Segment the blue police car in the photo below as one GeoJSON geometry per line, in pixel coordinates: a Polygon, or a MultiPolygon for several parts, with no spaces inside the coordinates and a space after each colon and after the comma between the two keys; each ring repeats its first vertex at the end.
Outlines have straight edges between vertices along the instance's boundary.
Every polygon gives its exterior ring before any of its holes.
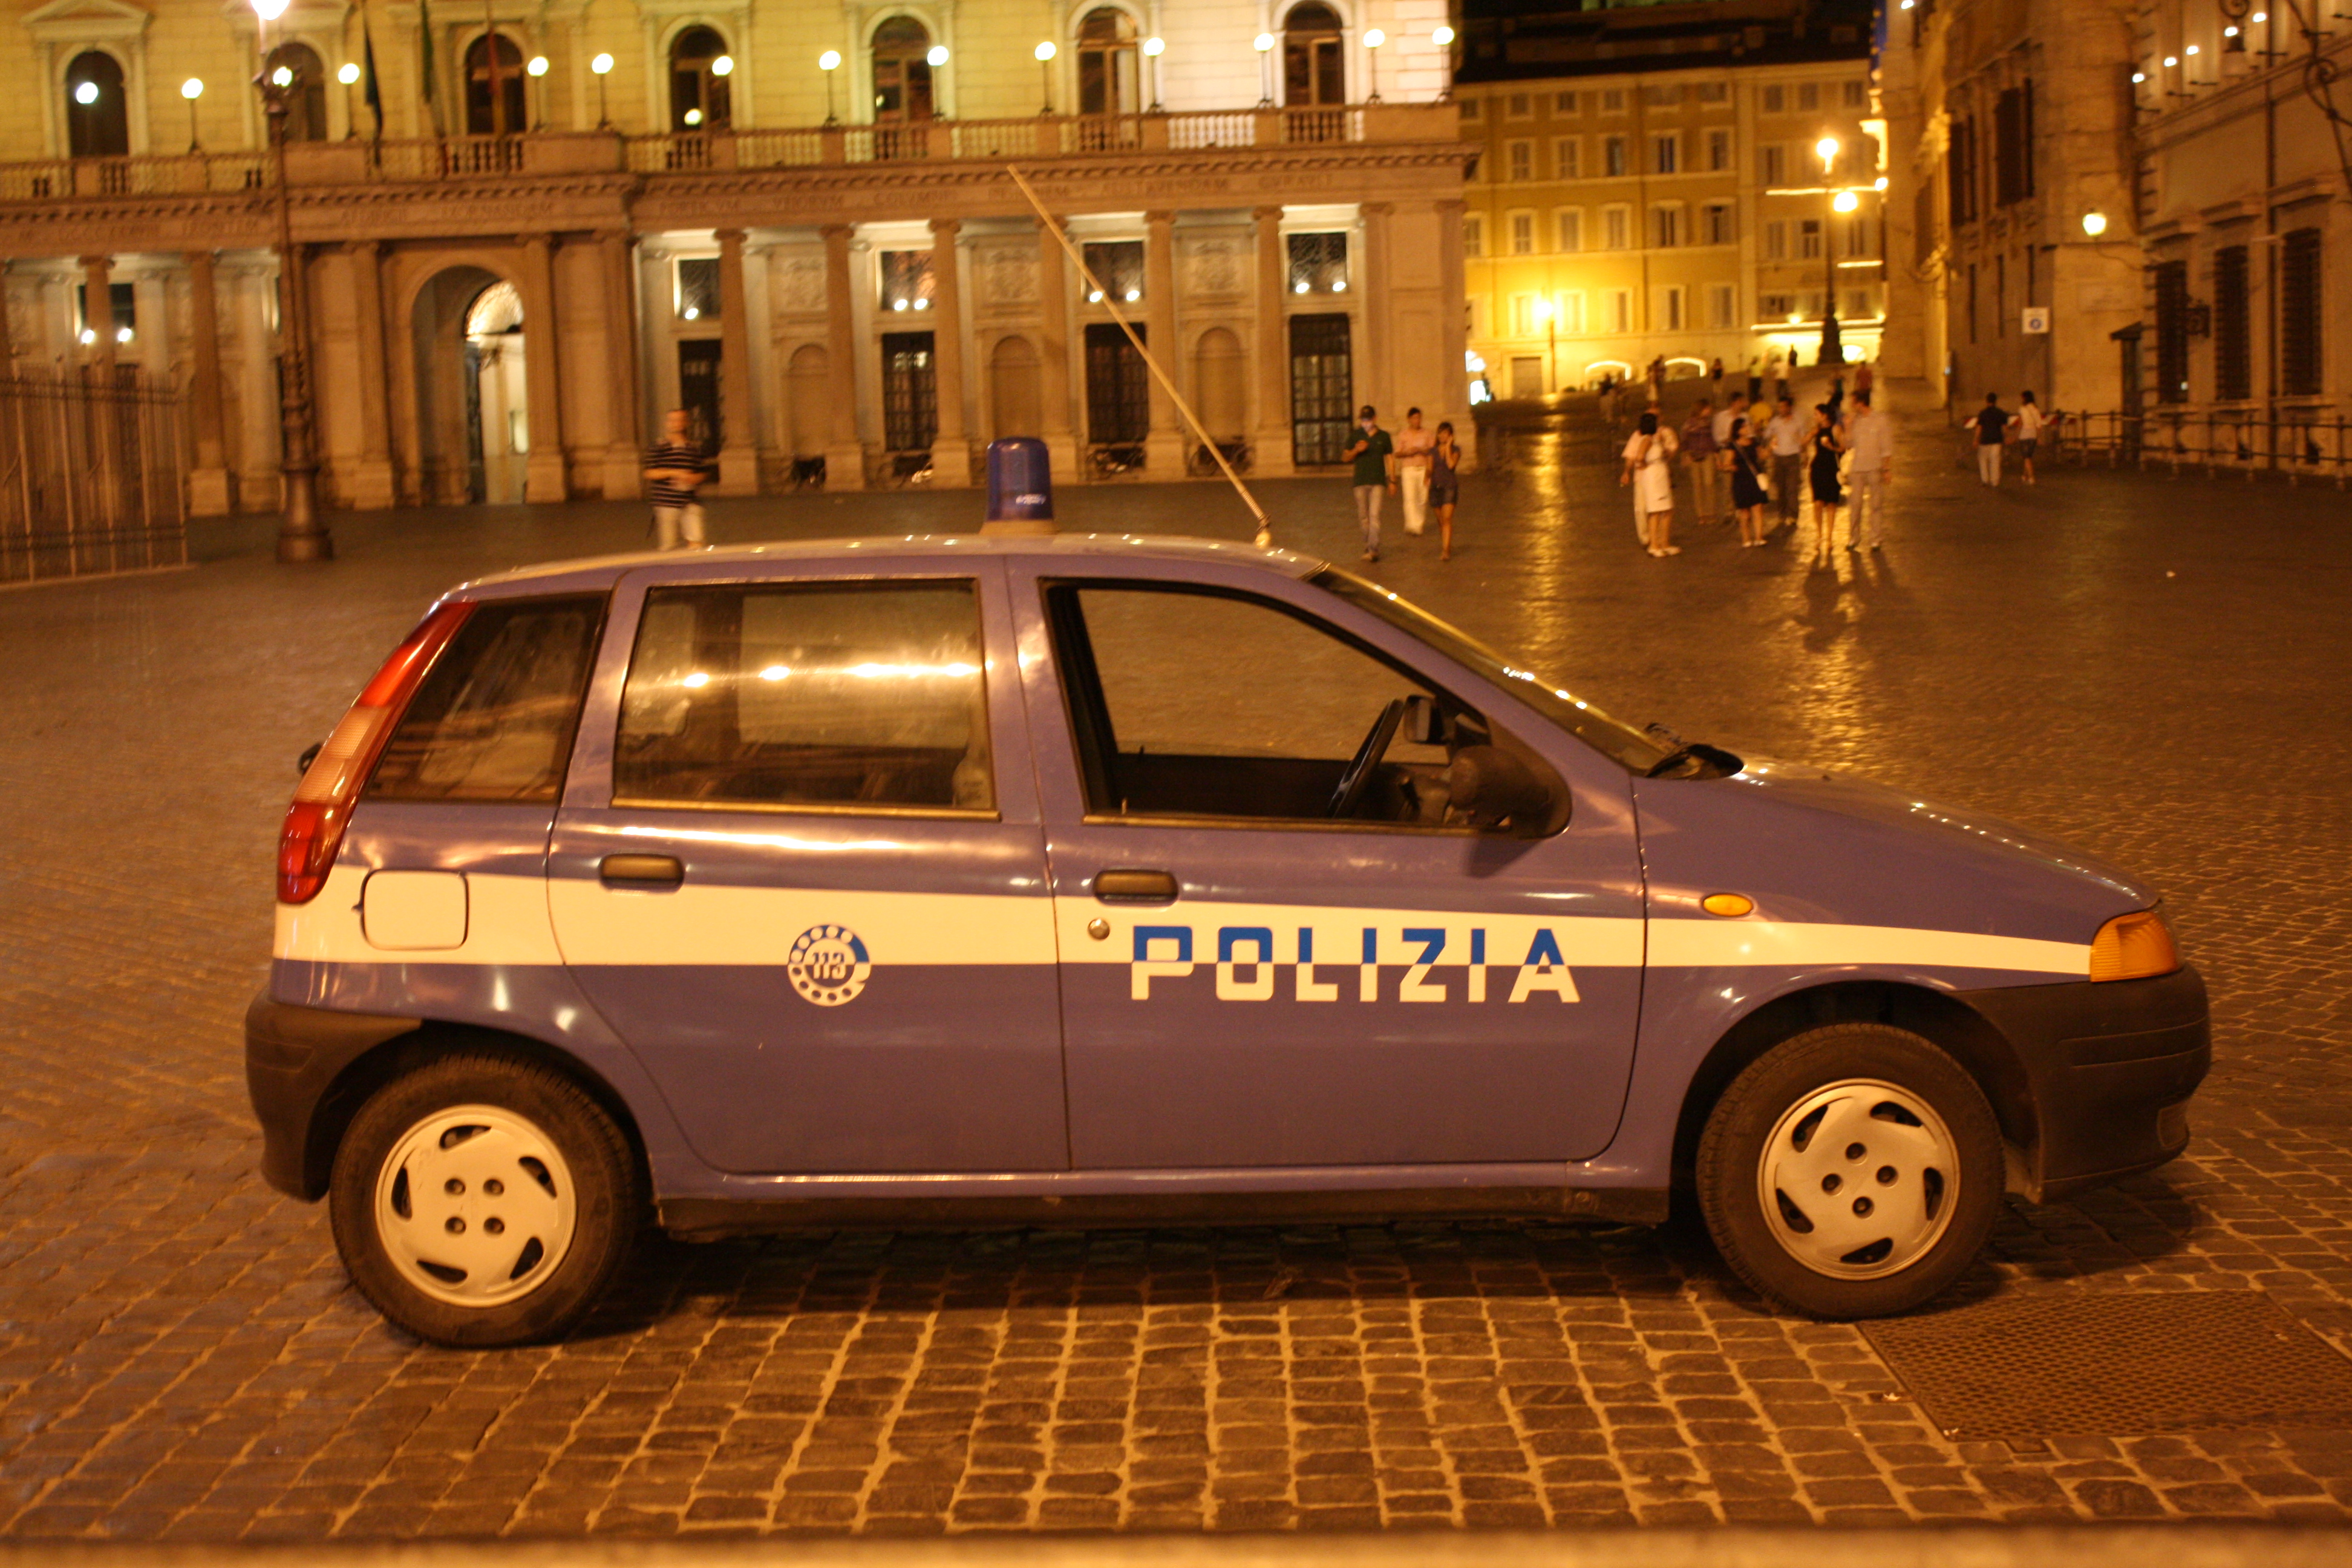
{"type": "Polygon", "coordinates": [[[431,1342],[496,1346],[561,1333],[620,1271],[646,1215],[688,1237],[863,1220],[903,1225],[1518,1211],[1654,1222],[1687,1192],[1731,1268],[1773,1303],[1833,1319],[1904,1311],[1951,1283],[1983,1243],[2006,1191],[2047,1201],[2172,1158],[2210,1057],[2206,996],[2143,883],[2019,828],[1868,784],[1632,729],[1376,585],[1304,556],[1221,542],[1065,536],[856,541],[569,563],[474,582],[440,601],[372,679],[305,772],[281,834],[273,972],[247,1017],[248,1074],[273,1185],[329,1206],[350,1275],[388,1318],[431,1342]]]}

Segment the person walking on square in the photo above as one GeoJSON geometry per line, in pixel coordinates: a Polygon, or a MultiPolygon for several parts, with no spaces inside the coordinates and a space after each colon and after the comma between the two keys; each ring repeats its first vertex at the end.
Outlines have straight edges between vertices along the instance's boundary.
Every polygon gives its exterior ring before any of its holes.
{"type": "Polygon", "coordinates": [[[1839,510],[1845,500],[1839,471],[1840,460],[1845,449],[1838,426],[1827,403],[1816,406],[1814,425],[1808,436],[1810,487],[1813,502],[1815,525],[1815,563],[1825,566],[1832,563],[1839,510]]]}
{"type": "Polygon", "coordinates": [[[1436,513],[1441,541],[1441,561],[1451,561],[1453,524],[1459,496],[1459,469],[1462,457],[1451,422],[1440,422],[1429,455],[1428,476],[1428,505],[1436,513]]]}
{"type": "Polygon", "coordinates": [[[1718,451],[1711,400],[1701,397],[1680,430],[1680,448],[1690,475],[1694,522],[1706,522],[1720,516],[1717,480],[1718,451]]]}
{"type": "Polygon", "coordinates": [[[1721,384],[1725,375],[1725,368],[1721,358],[1717,356],[1711,359],[1708,376],[1710,395],[1716,397],[1722,396],[1721,384]]]}
{"type": "Polygon", "coordinates": [[[2027,390],[2021,393],[2021,407],[2014,417],[2022,480],[2028,487],[2035,484],[2034,460],[2041,434],[2047,422],[2039,407],[2033,391],[2027,390]]]}
{"type": "Polygon", "coordinates": [[[1380,560],[1381,503],[1385,494],[1397,489],[1395,455],[1391,436],[1378,426],[1374,406],[1366,405],[1359,412],[1359,437],[1342,454],[1343,460],[1351,460],[1354,505],[1363,539],[1363,559],[1369,563],[1380,560]]]}
{"type": "Polygon", "coordinates": [[[2008,427],[2013,416],[1999,406],[1997,392],[1988,392],[1984,405],[1971,420],[1976,432],[1975,442],[1979,482],[1998,489],[2001,479],[2001,458],[2008,427]]]}
{"type": "Polygon", "coordinates": [[[644,477],[649,487],[653,525],[658,549],[667,552],[683,546],[699,548],[705,542],[703,510],[696,496],[699,487],[711,477],[712,468],[702,447],[691,438],[689,415],[685,409],[672,409],[665,416],[663,437],[646,453],[644,477]]]}
{"type": "Polygon", "coordinates": [[[1803,476],[1803,451],[1808,426],[1793,411],[1793,401],[1784,394],[1778,401],[1777,411],[1766,426],[1762,436],[1770,458],[1771,489],[1779,524],[1793,527],[1799,519],[1803,476]]]}
{"type": "Polygon", "coordinates": [[[1746,384],[1746,402],[1752,406],[1761,399],[1763,387],[1760,358],[1752,353],[1747,363],[1745,376],[1746,384]]]}
{"type": "MultiPolygon", "coordinates": [[[[1731,451],[1733,431],[1742,423],[1747,411],[1746,404],[1736,387],[1723,405],[1713,416],[1711,433],[1717,448],[1716,464],[1718,475],[1729,475],[1732,467],[1731,451]]],[[[1726,510],[1721,518],[1722,522],[1730,523],[1736,520],[1738,508],[1728,498],[1728,490],[1726,483],[1726,510]]]]}
{"type": "Polygon", "coordinates": [[[1428,454],[1433,443],[1433,434],[1423,428],[1422,409],[1409,408],[1405,427],[1395,436],[1395,467],[1401,497],[1404,532],[1416,537],[1424,531],[1431,477],[1428,454]]]}
{"type": "Polygon", "coordinates": [[[1760,547],[1767,543],[1765,512],[1768,498],[1764,483],[1766,455],[1756,428],[1745,418],[1735,422],[1729,447],[1732,504],[1739,521],[1741,548],[1760,547]]]}
{"type": "Polygon", "coordinates": [[[1862,387],[1853,395],[1854,406],[1847,423],[1846,444],[1851,455],[1848,476],[1851,489],[1848,551],[1863,549],[1867,518],[1867,548],[1874,552],[1882,548],[1884,509],[1893,455],[1892,421],[1874,410],[1872,391],[1862,387]]]}
{"type": "Polygon", "coordinates": [[[1676,442],[1672,431],[1663,426],[1656,410],[1644,412],[1624,449],[1624,466],[1620,483],[1633,487],[1636,511],[1646,521],[1648,552],[1654,558],[1681,553],[1679,547],[1671,545],[1670,533],[1674,504],[1671,463],[1676,442]]]}

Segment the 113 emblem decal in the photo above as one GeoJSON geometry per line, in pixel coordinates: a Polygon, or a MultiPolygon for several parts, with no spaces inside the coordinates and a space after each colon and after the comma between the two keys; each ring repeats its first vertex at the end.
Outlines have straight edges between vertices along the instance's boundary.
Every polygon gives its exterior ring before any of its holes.
{"type": "Polygon", "coordinates": [[[821,1006],[839,1006],[855,999],[864,989],[873,971],[869,954],[862,941],[845,926],[826,924],[811,927],[793,941],[787,953],[786,973],[794,990],[805,1000],[821,1006]]]}

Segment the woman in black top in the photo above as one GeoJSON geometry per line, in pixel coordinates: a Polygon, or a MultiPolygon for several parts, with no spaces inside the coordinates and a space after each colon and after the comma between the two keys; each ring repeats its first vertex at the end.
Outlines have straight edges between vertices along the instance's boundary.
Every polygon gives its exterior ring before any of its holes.
{"type": "Polygon", "coordinates": [[[1764,511],[1769,497],[1764,485],[1767,459],[1751,422],[1744,417],[1734,421],[1730,434],[1729,460],[1732,504],[1739,520],[1741,548],[1759,547],[1766,543],[1764,511]]]}
{"type": "Polygon", "coordinates": [[[1840,430],[1827,405],[1817,405],[1815,426],[1808,439],[1811,450],[1809,478],[1814,506],[1817,559],[1826,564],[1832,557],[1838,512],[1844,500],[1839,470],[1839,461],[1845,449],[1840,430]]]}

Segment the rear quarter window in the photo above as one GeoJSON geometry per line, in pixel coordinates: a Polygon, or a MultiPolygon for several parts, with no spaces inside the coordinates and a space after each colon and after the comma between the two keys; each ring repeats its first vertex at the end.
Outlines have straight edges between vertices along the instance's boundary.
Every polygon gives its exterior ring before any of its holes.
{"type": "Polygon", "coordinates": [[[604,595],[572,596],[492,602],[476,607],[428,672],[389,741],[367,791],[367,798],[536,804],[556,801],[575,731],[605,606],[604,595]]]}

